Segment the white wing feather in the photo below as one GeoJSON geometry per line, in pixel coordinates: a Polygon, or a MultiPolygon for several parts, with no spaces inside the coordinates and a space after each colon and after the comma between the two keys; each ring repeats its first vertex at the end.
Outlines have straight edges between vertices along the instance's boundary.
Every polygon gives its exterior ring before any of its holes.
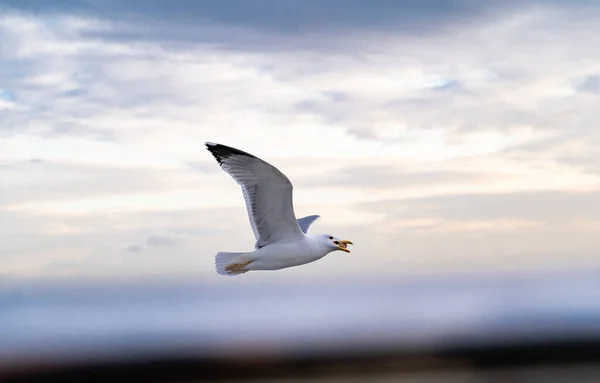
{"type": "Polygon", "coordinates": [[[308,234],[308,232],[311,226],[314,222],[320,218],[320,216],[318,215],[312,215],[301,218],[297,220],[300,227],[302,231],[306,234],[308,234]]]}
{"type": "Polygon", "coordinates": [[[226,172],[241,186],[249,218],[256,240],[256,249],[268,244],[304,235],[295,216],[292,199],[293,187],[288,178],[275,167],[260,159],[248,153],[223,145],[206,142],[206,146],[226,172]]]}

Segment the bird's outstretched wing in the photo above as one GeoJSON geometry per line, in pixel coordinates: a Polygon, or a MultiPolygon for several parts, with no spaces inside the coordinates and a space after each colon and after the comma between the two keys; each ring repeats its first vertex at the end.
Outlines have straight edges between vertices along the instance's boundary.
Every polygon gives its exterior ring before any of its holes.
{"type": "Polygon", "coordinates": [[[320,218],[320,216],[318,215],[312,215],[301,218],[297,220],[300,227],[302,231],[306,234],[308,234],[308,232],[311,226],[316,220],[320,218]]]}
{"type": "Polygon", "coordinates": [[[256,248],[262,247],[270,243],[304,235],[295,216],[292,199],[293,186],[286,176],[273,166],[253,155],[234,148],[219,144],[207,142],[206,146],[219,163],[222,169],[226,172],[241,186],[250,221],[256,240],[256,248]]]}

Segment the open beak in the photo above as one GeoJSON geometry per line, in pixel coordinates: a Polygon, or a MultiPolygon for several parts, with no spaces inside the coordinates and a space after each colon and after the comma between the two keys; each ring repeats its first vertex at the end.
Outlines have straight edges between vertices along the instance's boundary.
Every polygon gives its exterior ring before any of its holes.
{"type": "Polygon", "coordinates": [[[348,244],[354,245],[353,244],[351,241],[347,240],[341,240],[338,245],[338,249],[345,252],[350,253],[350,251],[347,247],[348,244]]]}

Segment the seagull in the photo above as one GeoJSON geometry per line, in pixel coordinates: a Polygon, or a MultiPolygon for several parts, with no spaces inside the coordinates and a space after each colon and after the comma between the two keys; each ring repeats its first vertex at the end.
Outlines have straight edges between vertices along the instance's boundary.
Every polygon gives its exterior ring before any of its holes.
{"type": "Polygon", "coordinates": [[[205,142],[206,147],[215,158],[222,169],[232,177],[241,188],[250,222],[256,241],[254,250],[250,252],[218,252],[214,258],[217,274],[231,276],[243,274],[249,271],[266,270],[278,270],[314,262],[334,251],[350,252],[347,245],[353,243],[348,240],[342,240],[329,234],[308,235],[309,228],[321,216],[311,215],[296,220],[292,198],[293,186],[289,179],[275,167],[263,160],[253,155],[235,148],[211,142],[205,142]]]}

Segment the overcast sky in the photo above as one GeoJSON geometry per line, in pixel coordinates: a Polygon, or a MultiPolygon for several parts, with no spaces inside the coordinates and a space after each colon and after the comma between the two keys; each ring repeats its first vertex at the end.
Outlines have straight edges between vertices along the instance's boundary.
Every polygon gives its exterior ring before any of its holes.
{"type": "Polygon", "coordinates": [[[213,270],[216,251],[247,251],[255,244],[238,185],[220,168],[202,144],[212,141],[234,146],[267,160],[285,172],[295,185],[294,197],[297,215],[321,214],[312,232],[329,233],[355,242],[351,254],[336,252],[315,263],[276,272],[248,273],[241,277],[255,282],[291,278],[318,279],[415,275],[424,273],[513,270],[549,267],[600,265],[600,6],[594,1],[453,1],[329,0],[99,1],[0,0],[0,278],[192,278],[211,282],[224,279],[213,270]]]}

